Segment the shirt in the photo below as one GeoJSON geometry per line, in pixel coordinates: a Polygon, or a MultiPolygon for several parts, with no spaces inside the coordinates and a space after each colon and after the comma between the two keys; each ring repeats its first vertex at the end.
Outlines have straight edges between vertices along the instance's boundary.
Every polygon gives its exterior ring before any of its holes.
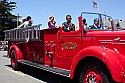
{"type": "Polygon", "coordinates": [[[75,25],[72,23],[64,22],[62,25],[62,27],[63,31],[67,32],[71,31],[75,31],[75,25]]]}
{"type": "Polygon", "coordinates": [[[55,28],[55,26],[56,22],[54,20],[53,22],[49,21],[48,24],[49,29],[55,28]]]}
{"type": "Polygon", "coordinates": [[[90,29],[100,29],[102,27],[96,26],[95,24],[91,26],[90,29]]]}
{"type": "Polygon", "coordinates": [[[20,25],[19,26],[20,28],[24,27],[28,27],[29,21],[26,21],[20,25]]]}

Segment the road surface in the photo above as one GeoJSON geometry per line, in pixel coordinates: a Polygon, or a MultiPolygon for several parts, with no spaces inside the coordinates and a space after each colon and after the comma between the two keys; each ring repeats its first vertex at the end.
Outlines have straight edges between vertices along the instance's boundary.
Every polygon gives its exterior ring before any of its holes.
{"type": "Polygon", "coordinates": [[[0,51],[0,83],[71,83],[71,80],[69,78],[58,75],[51,73],[35,68],[28,66],[23,66],[25,67],[21,70],[19,71],[16,71],[12,70],[10,63],[10,59],[5,56],[7,56],[7,52],[5,51],[0,51]]]}

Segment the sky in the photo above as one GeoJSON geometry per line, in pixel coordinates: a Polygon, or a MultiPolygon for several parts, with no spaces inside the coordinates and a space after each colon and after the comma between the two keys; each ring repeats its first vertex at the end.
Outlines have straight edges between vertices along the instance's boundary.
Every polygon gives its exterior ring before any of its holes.
{"type": "Polygon", "coordinates": [[[61,25],[65,20],[65,16],[68,14],[70,14],[72,17],[72,22],[75,24],[79,23],[78,22],[78,16],[82,15],[81,14],[81,12],[98,12],[98,9],[94,8],[93,7],[92,1],[94,1],[98,3],[98,6],[101,13],[104,13],[104,10],[108,16],[109,15],[113,17],[113,19],[120,19],[125,20],[125,9],[124,11],[125,5],[125,0],[8,0],[10,1],[14,1],[18,4],[16,4],[17,8],[11,13],[18,14],[23,17],[31,16],[33,21],[33,24],[42,24],[42,28],[44,29],[47,28],[47,23],[49,19],[49,16],[54,15],[55,19],[57,25],[61,25]]]}

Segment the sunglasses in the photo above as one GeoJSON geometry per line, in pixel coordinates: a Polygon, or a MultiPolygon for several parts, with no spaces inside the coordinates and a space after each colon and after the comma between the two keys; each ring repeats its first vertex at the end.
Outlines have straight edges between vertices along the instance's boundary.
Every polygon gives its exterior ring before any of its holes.
{"type": "Polygon", "coordinates": [[[68,19],[72,19],[70,18],[65,18],[68,19]]]}

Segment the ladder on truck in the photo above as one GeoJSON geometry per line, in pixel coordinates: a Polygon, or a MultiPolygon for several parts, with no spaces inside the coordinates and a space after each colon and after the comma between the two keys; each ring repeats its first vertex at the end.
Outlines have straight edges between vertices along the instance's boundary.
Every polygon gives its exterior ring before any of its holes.
{"type": "Polygon", "coordinates": [[[30,40],[39,40],[40,38],[40,26],[43,24],[39,24],[39,25],[30,26],[22,28],[17,28],[9,30],[5,30],[4,33],[5,31],[5,41],[24,41],[28,42],[30,40]]]}

